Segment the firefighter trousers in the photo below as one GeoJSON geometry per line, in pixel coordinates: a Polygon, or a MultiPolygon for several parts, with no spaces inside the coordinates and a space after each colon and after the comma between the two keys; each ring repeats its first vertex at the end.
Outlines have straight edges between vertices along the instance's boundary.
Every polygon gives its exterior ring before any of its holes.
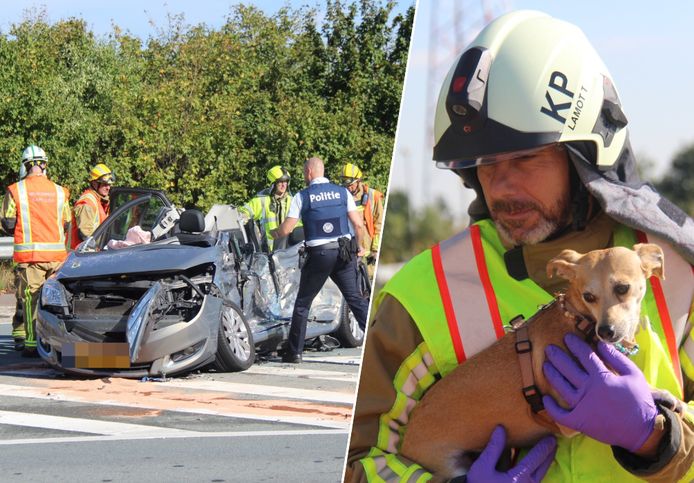
{"type": "Polygon", "coordinates": [[[17,265],[17,294],[21,298],[23,306],[23,327],[17,329],[18,333],[22,328],[25,333],[25,347],[28,349],[35,349],[37,344],[36,329],[36,311],[41,288],[46,279],[55,272],[62,262],[34,262],[32,263],[21,263],[17,265]]]}

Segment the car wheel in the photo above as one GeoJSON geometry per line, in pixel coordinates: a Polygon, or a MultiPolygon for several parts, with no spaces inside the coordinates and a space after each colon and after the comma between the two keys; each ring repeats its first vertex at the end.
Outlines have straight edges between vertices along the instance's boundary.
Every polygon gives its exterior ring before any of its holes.
{"type": "Polygon", "coordinates": [[[339,341],[343,347],[350,348],[358,347],[362,345],[364,338],[364,333],[360,327],[355,317],[352,313],[345,299],[343,297],[339,312],[340,324],[336,330],[331,334],[339,341]]]}
{"type": "Polygon", "coordinates": [[[216,368],[225,372],[234,372],[246,370],[254,363],[255,357],[255,349],[252,334],[248,324],[239,308],[234,303],[225,302],[222,307],[221,319],[219,324],[218,343],[215,364],[216,368]]]}

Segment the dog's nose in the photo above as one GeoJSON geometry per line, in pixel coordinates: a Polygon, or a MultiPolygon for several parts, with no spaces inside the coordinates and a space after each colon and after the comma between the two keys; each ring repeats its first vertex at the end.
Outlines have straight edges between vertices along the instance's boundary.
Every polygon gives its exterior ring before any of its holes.
{"type": "Polygon", "coordinates": [[[602,340],[607,342],[611,342],[615,335],[615,330],[613,325],[609,325],[603,324],[598,327],[598,334],[602,340]]]}

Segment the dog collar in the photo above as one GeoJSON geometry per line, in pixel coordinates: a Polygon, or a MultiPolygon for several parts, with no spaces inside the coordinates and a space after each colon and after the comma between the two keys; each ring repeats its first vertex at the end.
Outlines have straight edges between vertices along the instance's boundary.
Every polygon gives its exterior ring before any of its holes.
{"type": "Polygon", "coordinates": [[[564,294],[558,294],[557,300],[560,304],[560,306],[565,317],[574,319],[574,326],[583,336],[585,341],[590,344],[594,344],[597,343],[597,338],[595,334],[595,330],[596,322],[592,320],[593,319],[582,314],[567,301],[564,294]]]}

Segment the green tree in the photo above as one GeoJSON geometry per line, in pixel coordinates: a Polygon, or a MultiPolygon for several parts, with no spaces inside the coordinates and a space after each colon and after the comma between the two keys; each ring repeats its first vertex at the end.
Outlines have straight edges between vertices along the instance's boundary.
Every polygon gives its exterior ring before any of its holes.
{"type": "Polygon", "coordinates": [[[411,206],[407,193],[402,191],[393,191],[389,196],[380,256],[380,263],[394,263],[406,261],[415,255],[441,241],[447,239],[462,228],[451,213],[443,199],[439,197],[433,203],[416,210],[411,206]]]}
{"type": "Polygon", "coordinates": [[[21,150],[30,143],[40,144],[48,152],[50,178],[70,188],[75,198],[86,185],[86,172],[93,163],[104,162],[116,172],[119,185],[161,188],[179,205],[206,208],[216,202],[239,204],[266,185],[265,171],[277,162],[286,165],[294,177],[293,191],[300,187],[302,160],[316,154],[325,159],[329,175],[335,177],[344,162],[357,162],[377,189],[386,190],[414,8],[399,16],[392,16],[394,2],[376,0],[326,1],[324,12],[305,7],[297,9],[283,8],[270,17],[251,5],[236,5],[218,30],[204,25],[187,25],[182,15],[170,15],[168,23],[144,40],[123,32],[117,25],[106,38],[97,38],[79,18],[50,23],[43,12],[31,14],[0,37],[0,176],[6,187],[16,180],[21,150]]]}

